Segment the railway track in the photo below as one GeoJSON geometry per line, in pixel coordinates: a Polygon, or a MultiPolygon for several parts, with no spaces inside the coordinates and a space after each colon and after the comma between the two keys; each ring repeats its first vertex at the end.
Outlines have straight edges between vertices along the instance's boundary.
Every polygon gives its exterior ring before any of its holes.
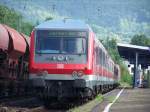
{"type": "Polygon", "coordinates": [[[27,108],[15,107],[11,107],[1,106],[0,108],[0,112],[66,112],[66,110],[52,109],[48,109],[43,106],[36,107],[32,108],[27,108]]]}
{"type": "MultiPolygon", "coordinates": [[[[43,102],[42,102],[38,99],[35,97],[30,96],[26,96],[24,97],[8,98],[0,99],[0,112],[64,112],[68,111],[73,108],[76,107],[81,106],[91,101],[92,100],[88,101],[87,101],[81,104],[81,102],[76,102],[78,101],[71,103],[73,104],[68,106],[61,104],[59,104],[55,102],[56,103],[51,103],[50,107],[48,107],[48,108],[44,106],[43,102]]],[[[103,96],[111,93],[111,90],[110,92],[104,93],[103,96]]]]}
{"type": "Polygon", "coordinates": [[[55,102],[56,103],[50,103],[52,104],[48,107],[45,107],[43,103],[41,101],[34,97],[24,97],[20,98],[9,98],[0,100],[0,112],[65,112],[69,110],[71,108],[75,106],[75,105],[78,106],[79,104],[74,103],[74,106],[73,105],[69,106],[71,105],[68,106],[67,104],[59,104],[55,102]]]}
{"type": "Polygon", "coordinates": [[[0,112],[25,112],[33,108],[36,108],[41,106],[42,104],[37,98],[28,96],[27,97],[25,96],[26,97],[22,97],[8,98],[0,99],[0,112]]]}
{"type": "Polygon", "coordinates": [[[21,97],[17,98],[18,97],[14,98],[6,98],[0,99],[0,112],[50,112],[48,111],[53,112],[64,112],[64,109],[63,109],[59,107],[59,109],[55,106],[57,105],[56,103],[52,104],[53,105],[49,108],[45,108],[42,102],[36,98],[34,97],[21,97]]]}

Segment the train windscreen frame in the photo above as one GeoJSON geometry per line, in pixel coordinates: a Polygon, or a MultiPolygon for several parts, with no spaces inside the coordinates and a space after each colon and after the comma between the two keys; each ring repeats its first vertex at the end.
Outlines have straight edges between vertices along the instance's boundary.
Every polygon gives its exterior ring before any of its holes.
{"type": "Polygon", "coordinates": [[[38,53],[43,54],[81,54],[79,55],[88,53],[87,52],[87,36],[88,36],[86,31],[61,31],[45,30],[37,30],[36,33],[36,37],[35,35],[36,41],[36,47],[35,51],[38,55],[38,53]]]}

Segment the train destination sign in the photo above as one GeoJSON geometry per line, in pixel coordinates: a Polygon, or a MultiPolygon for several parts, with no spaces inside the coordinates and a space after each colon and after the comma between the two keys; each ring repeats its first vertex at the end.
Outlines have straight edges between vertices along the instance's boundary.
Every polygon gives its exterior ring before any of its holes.
{"type": "Polygon", "coordinates": [[[41,37],[86,37],[87,35],[87,33],[83,31],[45,31],[39,30],[41,31],[37,31],[37,35],[41,37]]]}

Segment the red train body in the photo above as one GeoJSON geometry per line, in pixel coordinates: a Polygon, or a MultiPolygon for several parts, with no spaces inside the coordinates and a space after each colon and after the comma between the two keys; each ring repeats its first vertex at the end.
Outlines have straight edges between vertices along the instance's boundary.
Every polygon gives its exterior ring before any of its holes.
{"type": "Polygon", "coordinates": [[[0,97],[7,96],[14,94],[20,94],[19,89],[21,89],[22,90],[24,86],[24,82],[28,79],[28,68],[29,44],[28,42],[29,38],[26,38],[25,35],[22,35],[15,30],[5,25],[1,24],[0,25],[0,97]]]}
{"type": "MultiPolygon", "coordinates": [[[[96,37],[92,30],[88,25],[83,22],[74,20],[55,20],[53,21],[48,21],[36,27],[33,31],[31,35],[30,58],[30,79],[32,80],[34,87],[41,91],[39,93],[41,92],[44,98],[65,98],[84,97],[88,97],[96,94],[102,91],[107,87],[111,88],[117,84],[117,77],[119,72],[114,72],[114,69],[115,65],[113,61],[108,54],[106,50],[100,42],[96,37]],[[115,77],[115,73],[117,73],[116,75],[115,77]]],[[[119,69],[119,67],[115,68],[115,69],[119,69]]]]}

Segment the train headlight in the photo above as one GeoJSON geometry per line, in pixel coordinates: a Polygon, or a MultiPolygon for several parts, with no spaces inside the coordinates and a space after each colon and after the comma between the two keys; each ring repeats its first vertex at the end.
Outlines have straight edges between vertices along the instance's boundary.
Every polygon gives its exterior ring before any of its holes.
{"type": "Polygon", "coordinates": [[[36,74],[39,76],[46,76],[48,73],[48,71],[44,70],[46,71],[40,71],[36,74]]]}
{"type": "Polygon", "coordinates": [[[83,71],[78,71],[80,72],[74,71],[72,74],[73,77],[76,78],[82,77],[84,75],[83,71]]]}
{"type": "Polygon", "coordinates": [[[48,73],[49,72],[45,70],[44,72],[43,70],[43,75],[47,75],[48,73]]]}
{"type": "Polygon", "coordinates": [[[83,71],[79,71],[78,73],[78,77],[82,77],[84,75],[83,71]]]}
{"type": "Polygon", "coordinates": [[[76,77],[74,78],[78,77],[78,72],[77,71],[73,71],[72,73],[72,77],[76,77]]]}

